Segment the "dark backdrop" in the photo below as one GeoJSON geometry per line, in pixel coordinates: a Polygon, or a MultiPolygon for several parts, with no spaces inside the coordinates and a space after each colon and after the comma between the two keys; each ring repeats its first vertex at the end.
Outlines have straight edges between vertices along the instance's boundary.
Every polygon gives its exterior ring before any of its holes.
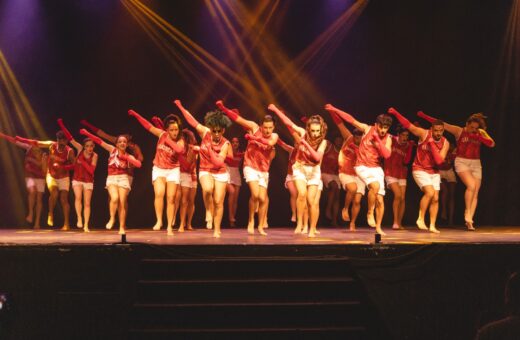
{"type": "MultiPolygon", "coordinates": [[[[371,1],[339,46],[318,72],[310,74],[312,81],[328,101],[353,113],[359,120],[371,123],[378,114],[393,106],[412,117],[419,108],[451,123],[462,125],[469,114],[483,110],[489,117],[489,132],[497,142],[496,149],[482,149],[484,177],[476,219],[478,225],[520,225],[516,190],[519,186],[515,131],[519,123],[517,112],[519,107],[516,84],[508,80],[516,66],[500,62],[512,0],[489,1],[477,0],[419,0],[371,1]]],[[[143,168],[138,170],[130,198],[129,227],[146,227],[154,224],[151,164],[156,139],[125,114],[131,107],[147,116],[176,111],[170,100],[180,98],[189,106],[199,95],[164,57],[119,1],[69,0],[47,2],[4,0],[0,2],[0,47],[48,135],[53,136],[57,129],[56,119],[61,116],[78,139],[79,119],[86,118],[110,133],[131,132],[146,156],[143,168]]],[[[319,16],[325,6],[335,6],[342,1],[295,0],[281,1],[287,15],[278,25],[268,26],[290,57],[294,57],[316,38],[341,12],[333,10],[329,16],[319,16]]],[[[223,58],[225,53],[203,1],[142,1],[218,58],[223,58]]],[[[280,150],[271,170],[269,222],[272,226],[289,224],[288,194],[283,187],[287,155],[280,150]]],[[[107,153],[98,147],[100,157],[93,200],[92,226],[103,226],[108,217],[107,198],[104,188],[107,153]]],[[[15,207],[26,204],[12,199],[7,189],[6,165],[0,167],[0,226],[17,226],[23,223],[23,215],[14,213],[15,207]]],[[[405,223],[412,224],[416,215],[420,194],[410,177],[405,223]]],[[[206,105],[196,114],[199,119],[214,101],[228,93],[224,84],[216,83],[214,93],[207,96],[206,105]]],[[[238,220],[243,222],[247,214],[245,202],[249,190],[242,188],[238,220]]],[[[457,221],[462,222],[462,186],[459,182],[457,221]]],[[[297,114],[326,113],[317,106],[297,114]]],[[[242,100],[227,96],[235,107],[247,106],[242,100]]],[[[388,203],[384,221],[391,222],[391,209],[388,203]]],[[[240,129],[232,127],[227,137],[241,133],[240,129]]],[[[280,93],[276,103],[284,103],[284,94],[280,93]]],[[[202,211],[200,194],[196,214],[202,211]]],[[[279,126],[286,140],[286,128],[279,126]]],[[[296,109],[286,105],[288,112],[296,109]]],[[[196,226],[203,220],[198,216],[196,226]]],[[[191,85],[198,85],[194,78],[191,85]]],[[[21,175],[18,183],[23,186],[21,175]]]]}

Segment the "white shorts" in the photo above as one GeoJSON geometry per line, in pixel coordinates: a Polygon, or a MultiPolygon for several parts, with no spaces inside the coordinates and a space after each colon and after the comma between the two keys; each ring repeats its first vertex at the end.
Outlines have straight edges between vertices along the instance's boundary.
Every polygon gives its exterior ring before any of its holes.
{"type": "Polygon", "coordinates": [[[180,168],[178,167],[171,169],[163,169],[156,166],[153,166],[152,173],[152,183],[157,179],[162,177],[166,179],[166,182],[173,182],[177,184],[181,183],[180,182],[180,168]]]}
{"type": "Polygon", "coordinates": [[[133,178],[133,177],[129,176],[126,174],[122,174],[118,175],[111,175],[107,176],[106,185],[107,189],[110,185],[114,185],[121,188],[128,189],[130,192],[133,178]]]}
{"type": "Polygon", "coordinates": [[[470,171],[474,178],[482,179],[482,168],[480,159],[469,159],[458,157],[456,157],[454,164],[455,166],[455,170],[457,173],[470,171]]]}
{"type": "Polygon", "coordinates": [[[180,186],[183,187],[193,188],[197,188],[197,181],[192,179],[192,174],[188,173],[185,173],[181,172],[180,175],[180,186]]]}
{"type": "Polygon", "coordinates": [[[287,188],[288,188],[287,184],[290,182],[294,181],[293,176],[291,174],[287,174],[286,177],[284,185],[286,189],[287,188]]]}
{"type": "Polygon", "coordinates": [[[213,173],[206,171],[199,171],[199,180],[204,176],[209,176],[213,177],[214,180],[220,182],[229,183],[229,179],[230,177],[228,172],[227,171],[223,173],[213,173]]]}
{"type": "Polygon", "coordinates": [[[389,176],[385,176],[385,180],[387,187],[394,183],[398,183],[399,186],[406,186],[407,184],[407,180],[405,179],[400,179],[393,177],[389,176]]]}
{"type": "Polygon", "coordinates": [[[412,174],[414,179],[417,184],[421,189],[425,186],[433,186],[434,190],[439,191],[440,189],[440,176],[438,173],[434,174],[431,174],[424,171],[412,171],[412,174]]]}
{"type": "Polygon", "coordinates": [[[354,183],[356,183],[357,187],[356,192],[362,194],[360,195],[365,195],[365,184],[358,176],[350,175],[344,173],[340,173],[339,175],[339,179],[341,183],[342,188],[346,191],[347,184],[354,183]]]}
{"type": "Polygon", "coordinates": [[[93,190],[93,187],[94,183],[92,182],[83,182],[74,180],[72,181],[72,185],[73,187],[77,186],[81,186],[83,189],[84,190],[93,190]]]}
{"type": "Polygon", "coordinates": [[[68,177],[57,179],[54,178],[48,173],[46,177],[46,182],[49,189],[49,190],[53,187],[58,187],[59,192],[60,191],[69,191],[70,187],[70,178],[68,177]]]}
{"type": "Polygon", "coordinates": [[[375,182],[379,182],[379,189],[378,194],[384,196],[385,194],[384,172],[381,167],[376,167],[356,166],[354,168],[358,177],[365,183],[366,187],[369,187],[369,184],[375,182]]]}
{"type": "Polygon", "coordinates": [[[243,168],[244,177],[246,182],[249,183],[247,182],[257,181],[259,186],[266,188],[268,187],[269,177],[269,173],[267,172],[262,172],[254,169],[248,166],[247,166],[243,168]]]}
{"type": "Polygon", "coordinates": [[[455,183],[457,182],[456,178],[455,173],[452,168],[448,170],[439,170],[441,180],[444,180],[449,183],[455,183]]]}
{"type": "Polygon", "coordinates": [[[32,187],[35,187],[37,192],[42,193],[45,191],[45,179],[41,178],[37,178],[27,177],[25,178],[26,184],[26,188],[28,189],[32,187]]]}
{"type": "Polygon", "coordinates": [[[307,186],[311,185],[315,185],[319,186],[321,182],[322,184],[321,177],[321,172],[320,165],[304,165],[298,162],[297,162],[292,166],[293,172],[293,180],[302,180],[306,182],[307,186]]]}
{"type": "Polygon", "coordinates": [[[240,174],[239,169],[238,167],[227,167],[230,177],[229,184],[231,184],[237,186],[241,186],[242,181],[241,178],[240,174]]]}
{"type": "Polygon", "coordinates": [[[322,173],[321,176],[321,178],[323,182],[324,187],[328,188],[328,187],[331,182],[335,182],[339,188],[341,185],[339,178],[339,176],[334,174],[330,174],[322,173]]]}
{"type": "Polygon", "coordinates": [[[321,179],[320,182],[318,185],[318,191],[323,191],[323,182],[321,179]]]}

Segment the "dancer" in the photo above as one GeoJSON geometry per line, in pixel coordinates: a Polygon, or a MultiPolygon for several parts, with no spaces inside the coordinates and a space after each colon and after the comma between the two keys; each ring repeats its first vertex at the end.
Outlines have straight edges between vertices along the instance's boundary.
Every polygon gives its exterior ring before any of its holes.
{"type": "Polygon", "coordinates": [[[226,158],[225,162],[230,176],[230,181],[227,185],[228,199],[228,213],[229,225],[234,228],[236,224],[236,212],[238,204],[238,200],[241,184],[242,183],[239,168],[242,161],[244,157],[244,152],[240,151],[240,143],[238,137],[233,137],[231,140],[231,145],[233,153],[233,158],[226,158]]]}
{"type": "Polygon", "coordinates": [[[380,157],[385,158],[389,158],[391,154],[392,140],[389,136],[388,131],[392,123],[392,119],[389,115],[382,114],[377,117],[374,125],[370,126],[360,122],[355,119],[349,114],[329,104],[324,106],[328,112],[333,112],[364,133],[360,143],[356,160],[355,170],[357,175],[365,184],[369,188],[368,195],[368,204],[367,221],[370,227],[375,227],[378,234],[385,235],[381,227],[381,223],[384,215],[384,202],[383,198],[385,194],[384,177],[384,173],[381,166],[380,157]]]}
{"type": "Polygon", "coordinates": [[[267,108],[279,116],[282,121],[286,126],[290,127],[290,131],[294,131],[293,135],[297,144],[296,150],[295,161],[293,165],[293,176],[298,194],[296,203],[297,207],[297,225],[294,233],[302,233],[305,206],[307,205],[309,212],[309,232],[308,237],[315,237],[319,211],[319,203],[315,200],[318,193],[318,187],[321,182],[321,175],[320,166],[327,143],[325,139],[327,130],[327,126],[322,117],[318,115],[314,115],[308,118],[305,129],[296,125],[280,110],[273,103],[267,108]]]}
{"type": "Polygon", "coordinates": [[[41,216],[43,196],[45,188],[45,177],[47,170],[47,154],[43,152],[39,147],[28,143],[24,143],[16,140],[16,138],[2,133],[0,133],[0,137],[22,148],[26,151],[25,155],[24,164],[25,181],[27,190],[28,208],[28,213],[25,219],[27,223],[32,224],[34,229],[40,229],[41,216]]]}
{"type": "Polygon", "coordinates": [[[390,157],[384,161],[385,180],[388,188],[390,188],[394,195],[392,207],[393,209],[393,224],[392,229],[397,230],[403,229],[402,224],[405,208],[405,201],[407,182],[408,165],[411,159],[414,144],[415,143],[409,140],[409,131],[400,126],[397,129],[397,136],[392,136],[392,153],[390,157]]]}
{"type": "Polygon", "coordinates": [[[325,151],[321,165],[321,176],[324,188],[327,189],[327,200],[325,212],[326,218],[331,221],[331,226],[337,226],[337,219],[339,208],[339,199],[340,181],[338,175],[339,171],[338,166],[338,162],[339,152],[343,143],[343,139],[339,136],[335,136],[333,139],[333,144],[328,142],[325,151]]]}
{"type": "Polygon", "coordinates": [[[106,229],[112,229],[115,222],[116,211],[119,211],[119,234],[125,234],[127,211],[128,195],[131,189],[131,173],[130,169],[133,167],[140,168],[142,163],[133,156],[126,152],[128,144],[128,139],[126,135],[121,135],[116,138],[116,146],[106,143],[100,138],[92,134],[85,129],[81,129],[80,133],[89,138],[95,143],[99,145],[110,153],[108,161],[108,174],[106,182],[106,187],[108,191],[110,199],[109,204],[110,219],[106,225],[106,229]]]}
{"type": "Polygon", "coordinates": [[[285,187],[289,192],[290,196],[291,218],[291,222],[296,222],[296,208],[297,192],[293,177],[292,167],[295,161],[296,151],[294,147],[287,144],[279,138],[277,143],[281,148],[289,153],[288,161],[288,165],[286,177],[285,182],[285,187]]]}
{"type": "MultiPolygon", "coordinates": [[[[457,142],[457,155],[455,159],[455,170],[466,187],[464,198],[465,206],[464,218],[467,229],[471,231],[475,230],[473,218],[475,213],[478,201],[478,194],[481,186],[482,178],[482,169],[480,157],[480,146],[483,144],[488,147],[495,147],[495,142],[486,131],[487,127],[485,120],[486,117],[481,113],[474,113],[468,118],[464,127],[449,124],[445,123],[446,130],[454,136],[457,142]]],[[[431,122],[436,119],[425,114],[419,110],[418,116],[431,122]]]]}
{"type": "Polygon", "coordinates": [[[94,151],[94,142],[89,138],[85,138],[82,145],[76,141],[64,124],[62,119],[58,119],[58,123],[65,136],[78,152],[74,166],[74,172],[72,181],[72,185],[75,197],[75,208],[77,219],[76,227],[84,229],[84,232],[89,232],[89,225],[91,210],[91,202],[94,180],[94,173],[98,160],[98,156],[94,151]]]}
{"type": "Polygon", "coordinates": [[[440,177],[438,167],[443,163],[449,148],[449,143],[443,135],[444,129],[444,123],[439,120],[434,120],[430,129],[427,130],[416,126],[412,124],[394,108],[389,108],[387,112],[396,117],[403,127],[419,138],[416,155],[412,169],[412,173],[415,181],[423,192],[423,196],[420,201],[419,214],[416,223],[419,229],[426,230],[435,233],[440,233],[436,226],[436,221],[438,210],[438,206],[440,186],[440,177]],[[429,229],[425,223],[425,213],[429,207],[430,219],[429,229]]]}
{"type": "Polygon", "coordinates": [[[455,205],[455,191],[457,182],[455,173],[453,169],[453,164],[456,157],[456,147],[453,145],[451,143],[444,163],[439,167],[439,171],[441,179],[440,190],[441,214],[442,219],[448,222],[448,225],[453,225],[453,220],[455,205]]]}
{"type": "Polygon", "coordinates": [[[178,186],[180,183],[180,167],[178,157],[179,154],[184,152],[184,141],[181,134],[182,126],[180,118],[176,115],[171,114],[165,117],[163,124],[164,130],[154,126],[150,122],[133,110],[129,110],[128,114],[133,117],[148,131],[158,138],[155,156],[153,161],[152,180],[155,195],[154,200],[154,205],[156,217],[156,222],[152,230],[160,230],[163,224],[164,199],[166,195],[167,235],[172,236],[173,234],[174,210],[175,198],[178,186]]]}
{"type": "Polygon", "coordinates": [[[256,207],[258,207],[258,232],[262,235],[268,235],[264,230],[267,217],[267,191],[269,179],[269,168],[272,160],[271,154],[278,139],[278,135],[274,133],[275,123],[272,115],[265,115],[260,125],[250,120],[245,119],[233,111],[224,106],[223,102],[220,99],[216,104],[230,119],[240,125],[247,130],[246,138],[248,142],[244,156],[244,166],[243,171],[245,179],[249,186],[251,195],[249,202],[249,217],[247,230],[249,234],[254,234],[254,218],[256,207]]]}
{"type": "Polygon", "coordinates": [[[197,174],[196,169],[198,154],[200,150],[193,132],[184,128],[182,132],[184,141],[185,153],[179,154],[180,168],[181,203],[180,206],[180,222],[178,230],[180,232],[184,232],[185,228],[188,230],[193,230],[192,224],[192,220],[195,208],[195,200],[197,189],[197,174]]]}
{"type": "Polygon", "coordinates": [[[189,125],[196,129],[199,135],[202,139],[200,147],[200,155],[199,178],[201,184],[206,212],[206,227],[210,229],[214,228],[213,237],[217,238],[221,238],[221,223],[223,212],[223,207],[226,191],[226,186],[229,181],[229,176],[224,161],[226,157],[232,157],[232,149],[228,140],[223,136],[225,129],[231,125],[231,122],[227,116],[220,111],[211,111],[206,114],[204,120],[204,125],[200,124],[182,104],[179,99],[173,102],[179,109],[185,118],[189,125]]]}
{"type": "Polygon", "coordinates": [[[46,177],[47,186],[50,193],[49,198],[49,209],[47,221],[47,225],[51,227],[54,225],[54,211],[58,198],[62,207],[64,224],[61,229],[65,231],[70,229],[70,225],[69,221],[70,207],[68,197],[70,186],[70,176],[69,172],[73,170],[75,160],[74,151],[67,145],[68,141],[65,135],[61,130],[56,133],[56,141],[40,141],[22,138],[16,135],[17,140],[23,142],[42,148],[49,147],[48,170],[46,177]]]}

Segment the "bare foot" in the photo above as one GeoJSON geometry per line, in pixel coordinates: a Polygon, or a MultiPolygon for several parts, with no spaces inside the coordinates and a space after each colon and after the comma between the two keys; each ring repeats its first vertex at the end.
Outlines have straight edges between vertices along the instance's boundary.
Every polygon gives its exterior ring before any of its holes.
{"type": "Polygon", "coordinates": [[[260,234],[260,235],[265,236],[267,236],[267,233],[263,230],[264,229],[260,227],[259,226],[258,231],[260,234]]]}
{"type": "Polygon", "coordinates": [[[173,228],[169,227],[167,229],[167,236],[172,236],[174,235],[173,230],[173,228]]]}
{"type": "Polygon", "coordinates": [[[210,230],[213,229],[212,220],[207,220],[206,223],[206,228],[210,230]]]}
{"type": "Polygon", "coordinates": [[[435,226],[430,226],[429,231],[433,233],[436,233],[437,234],[441,232],[437,229],[436,228],[435,226]]]}
{"type": "Polygon", "coordinates": [[[350,219],[349,213],[347,208],[343,208],[341,212],[342,218],[343,220],[347,222],[351,220],[350,219]]]}
{"type": "Polygon", "coordinates": [[[71,228],[67,225],[64,225],[61,229],[63,231],[67,231],[71,228]]]}
{"type": "Polygon", "coordinates": [[[89,229],[88,226],[85,226],[83,229],[85,233],[91,232],[90,231],[89,229]]]}
{"type": "Polygon", "coordinates": [[[419,219],[416,220],[416,225],[417,225],[419,229],[424,230],[428,230],[428,228],[425,224],[423,220],[419,219]]]}
{"type": "Polygon", "coordinates": [[[83,222],[82,221],[78,219],[77,223],[76,227],[77,225],[77,228],[83,228],[83,222]]]}
{"type": "Polygon", "coordinates": [[[383,236],[386,236],[386,234],[382,229],[381,227],[377,227],[376,225],[376,233],[377,233],[383,236]]]}
{"type": "Polygon", "coordinates": [[[400,230],[404,229],[403,227],[396,223],[394,223],[392,227],[393,230],[400,230]]]}
{"type": "Polygon", "coordinates": [[[302,228],[301,226],[297,226],[294,231],[294,234],[301,234],[302,232],[302,228]]]}
{"type": "Polygon", "coordinates": [[[475,231],[475,229],[473,225],[473,222],[470,222],[466,221],[465,224],[469,232],[470,231],[475,231]]]}
{"type": "Polygon", "coordinates": [[[229,226],[232,227],[236,227],[236,221],[234,220],[229,220],[229,226]]]}
{"type": "Polygon", "coordinates": [[[125,235],[126,233],[124,228],[120,228],[118,234],[121,235],[125,235]]]}
{"type": "Polygon", "coordinates": [[[53,215],[49,213],[48,215],[47,224],[50,227],[52,227],[54,223],[53,222],[53,215]]]}
{"type": "Polygon", "coordinates": [[[33,223],[33,217],[32,215],[28,215],[25,220],[26,220],[26,222],[30,224],[33,223]]]}
{"type": "Polygon", "coordinates": [[[152,229],[155,231],[157,231],[161,229],[162,227],[162,223],[161,221],[157,221],[155,225],[154,225],[152,229]]]}
{"type": "Polygon", "coordinates": [[[367,222],[370,227],[376,227],[376,223],[375,221],[374,214],[373,212],[369,213],[371,212],[367,213],[367,222]]]}
{"type": "Polygon", "coordinates": [[[247,227],[247,230],[248,234],[253,235],[254,235],[255,230],[254,229],[254,223],[249,223],[247,227]]]}
{"type": "Polygon", "coordinates": [[[307,234],[308,232],[308,226],[304,226],[301,232],[303,234],[307,234]]]}
{"type": "Polygon", "coordinates": [[[183,226],[181,226],[178,228],[178,232],[182,233],[183,232],[185,231],[183,226]]]}
{"type": "Polygon", "coordinates": [[[291,222],[296,222],[296,217],[297,216],[293,215],[291,217],[291,222]]]}
{"type": "Polygon", "coordinates": [[[194,230],[192,226],[189,226],[186,228],[189,232],[190,231],[194,230]]]}
{"type": "Polygon", "coordinates": [[[349,226],[349,230],[353,232],[357,231],[356,230],[356,226],[352,224],[349,226]]]}
{"type": "Polygon", "coordinates": [[[221,237],[221,233],[216,231],[214,231],[213,236],[215,238],[220,238],[221,237]]]}
{"type": "Polygon", "coordinates": [[[106,225],[106,229],[110,230],[110,228],[111,230],[114,224],[114,220],[112,219],[110,219],[106,225]]]}

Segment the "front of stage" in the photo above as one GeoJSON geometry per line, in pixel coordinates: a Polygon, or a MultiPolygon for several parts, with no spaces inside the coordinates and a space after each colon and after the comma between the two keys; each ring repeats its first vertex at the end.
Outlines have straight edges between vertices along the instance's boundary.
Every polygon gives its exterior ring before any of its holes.
{"type": "Polygon", "coordinates": [[[386,230],[381,243],[375,245],[373,229],[359,228],[355,233],[339,228],[321,228],[317,238],[294,234],[291,228],[267,228],[268,236],[250,235],[242,228],[223,229],[221,239],[213,239],[211,230],[201,229],[167,236],[165,230],[129,229],[124,244],[116,231],[94,229],[88,234],[76,229],[71,231],[12,229],[0,230],[0,292],[8,295],[8,310],[0,310],[0,338],[24,339],[41,338],[171,338],[174,334],[181,338],[241,338],[247,333],[254,338],[345,338],[347,333],[349,338],[440,339],[464,339],[473,337],[478,326],[497,316],[502,307],[504,285],[509,272],[520,270],[520,227],[481,227],[475,232],[445,228],[435,234],[409,227],[404,230],[386,230]],[[355,325],[348,323],[355,318],[350,313],[363,313],[366,318],[355,325]],[[223,315],[222,321],[212,323],[211,317],[216,314],[223,315]],[[345,295],[348,290],[357,290],[356,297],[345,295]],[[168,320],[162,320],[154,313],[167,314],[168,320]],[[213,311],[206,317],[198,308],[213,311]],[[351,306],[364,303],[365,307],[356,310],[351,306]],[[240,314],[252,313],[247,321],[240,314]],[[264,319],[252,324],[250,318],[264,319]],[[299,320],[291,320],[290,314],[297,315],[299,320]],[[350,284],[354,281],[359,284],[358,289],[350,284]],[[216,292],[210,296],[205,293],[210,290],[216,292]]]}

